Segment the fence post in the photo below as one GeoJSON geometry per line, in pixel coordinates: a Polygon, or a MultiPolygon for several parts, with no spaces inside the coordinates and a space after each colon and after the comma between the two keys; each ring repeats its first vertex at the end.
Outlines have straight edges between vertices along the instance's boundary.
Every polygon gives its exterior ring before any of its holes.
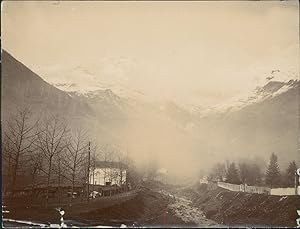
{"type": "Polygon", "coordinates": [[[300,193],[298,193],[299,189],[298,191],[299,187],[300,179],[300,168],[296,170],[295,178],[296,180],[295,181],[296,189],[295,187],[296,191],[296,195],[300,195],[300,193]]]}
{"type": "Polygon", "coordinates": [[[90,192],[89,194],[90,189],[89,185],[90,181],[90,144],[91,144],[89,140],[88,145],[88,168],[87,177],[88,175],[87,184],[87,201],[89,204],[89,196],[90,192]]]}
{"type": "Polygon", "coordinates": [[[295,172],[295,177],[294,181],[295,189],[295,195],[298,195],[297,189],[298,185],[297,172],[296,170],[295,172]]]}

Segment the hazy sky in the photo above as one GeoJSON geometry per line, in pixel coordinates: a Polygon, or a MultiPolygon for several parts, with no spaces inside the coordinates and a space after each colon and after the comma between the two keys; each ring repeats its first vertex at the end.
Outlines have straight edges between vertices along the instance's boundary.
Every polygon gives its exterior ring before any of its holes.
{"type": "Polygon", "coordinates": [[[152,97],[175,99],[188,103],[211,104],[221,103],[230,98],[238,95],[267,77],[273,69],[279,69],[283,72],[299,73],[299,25],[298,10],[299,6],[297,1],[269,2],[264,1],[236,2],[81,2],[10,2],[2,3],[2,44],[4,49],[49,81],[59,81],[59,78],[73,78],[80,82],[98,82],[120,84],[128,88],[138,90],[152,97]]]}

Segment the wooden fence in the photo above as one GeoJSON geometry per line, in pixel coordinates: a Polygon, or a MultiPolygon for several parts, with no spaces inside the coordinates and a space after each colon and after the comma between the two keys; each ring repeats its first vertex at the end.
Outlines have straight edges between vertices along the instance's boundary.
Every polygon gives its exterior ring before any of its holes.
{"type": "Polygon", "coordinates": [[[291,195],[297,195],[296,189],[294,188],[273,188],[275,189],[271,189],[271,193],[269,194],[274,195],[278,195],[282,196],[291,195]]]}
{"type": "Polygon", "coordinates": [[[273,188],[254,186],[249,186],[246,184],[236,185],[238,184],[233,184],[222,182],[217,182],[218,187],[220,187],[231,191],[242,192],[253,193],[262,194],[277,195],[281,196],[292,195],[297,195],[296,190],[295,188],[273,188]]]}
{"type": "Polygon", "coordinates": [[[203,184],[207,184],[209,190],[213,190],[219,187],[223,188],[227,190],[238,192],[254,193],[261,194],[265,194],[282,196],[291,195],[297,195],[297,192],[300,196],[300,187],[298,191],[294,188],[272,188],[256,186],[249,186],[246,184],[236,185],[238,184],[233,184],[222,182],[214,182],[208,181],[205,179],[200,179],[200,183],[203,184]]]}

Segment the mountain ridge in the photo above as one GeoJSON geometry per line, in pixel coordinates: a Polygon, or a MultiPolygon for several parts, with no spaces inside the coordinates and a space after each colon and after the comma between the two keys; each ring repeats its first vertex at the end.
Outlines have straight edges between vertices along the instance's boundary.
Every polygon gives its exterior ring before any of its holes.
{"type": "Polygon", "coordinates": [[[63,110],[63,113],[71,114],[77,116],[83,115],[90,112],[90,110],[87,105],[74,100],[70,95],[54,87],[43,79],[37,74],[4,50],[3,49],[1,54],[2,60],[2,99],[2,104],[4,113],[13,112],[12,104],[19,107],[30,106],[33,110],[43,112],[45,113],[50,110],[55,111],[63,110]]]}
{"type": "MultiPolygon", "coordinates": [[[[45,81],[38,75],[4,51],[2,55],[3,64],[2,73],[2,117],[5,121],[13,111],[13,107],[25,104],[32,104],[34,113],[58,111],[66,117],[75,117],[92,130],[91,136],[96,136],[103,144],[109,143],[124,145],[130,148],[135,156],[141,158],[146,158],[148,154],[164,152],[164,155],[169,155],[179,167],[181,163],[190,163],[192,167],[202,166],[227,159],[234,160],[240,157],[260,156],[266,161],[270,152],[278,152],[279,158],[285,166],[290,160],[298,159],[299,115],[299,81],[275,82],[268,81],[265,87],[259,88],[255,92],[258,96],[263,95],[263,99],[259,99],[255,102],[239,109],[225,110],[221,112],[214,112],[203,115],[202,111],[193,112],[171,101],[164,104],[158,103],[149,103],[142,101],[128,100],[117,95],[111,90],[101,90],[94,92],[90,92],[85,95],[61,91],[45,81]],[[189,157],[185,157],[188,153],[189,157]]],[[[161,158],[165,163],[164,167],[168,168],[168,160],[161,158]]]]}

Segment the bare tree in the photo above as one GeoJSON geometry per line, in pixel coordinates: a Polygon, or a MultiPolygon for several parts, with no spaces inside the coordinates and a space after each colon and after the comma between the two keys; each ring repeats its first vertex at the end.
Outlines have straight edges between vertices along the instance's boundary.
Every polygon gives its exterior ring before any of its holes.
{"type": "Polygon", "coordinates": [[[126,174],[126,187],[127,189],[129,184],[132,188],[133,186],[135,187],[139,185],[141,183],[143,175],[143,171],[142,171],[136,167],[136,166],[132,159],[128,156],[127,155],[126,162],[127,169],[126,174]]]}
{"type": "Polygon", "coordinates": [[[236,167],[235,162],[232,162],[229,167],[227,171],[226,178],[226,182],[233,184],[239,184],[241,183],[240,180],[237,168],[236,167]]]}
{"type": "Polygon", "coordinates": [[[210,175],[209,173],[209,178],[210,180],[219,181],[224,181],[224,180],[226,176],[226,167],[224,163],[216,163],[211,170],[210,175]]]}
{"type": "Polygon", "coordinates": [[[239,168],[239,174],[241,181],[243,184],[252,185],[259,185],[261,181],[262,177],[261,170],[258,164],[254,161],[243,161],[238,164],[239,168]]]}
{"type": "Polygon", "coordinates": [[[86,158],[87,142],[86,138],[86,134],[82,129],[78,129],[78,130],[71,134],[70,138],[69,138],[66,150],[63,161],[63,165],[65,165],[70,172],[71,179],[72,185],[71,191],[70,206],[72,203],[74,188],[75,184],[78,173],[81,171],[80,169],[84,164],[86,158]]]}
{"type": "Polygon", "coordinates": [[[43,170],[42,169],[43,160],[43,156],[41,152],[37,152],[29,157],[30,163],[29,161],[30,171],[31,179],[31,183],[34,187],[36,181],[36,177],[39,171],[43,170]]]}
{"type": "Polygon", "coordinates": [[[244,162],[238,164],[239,169],[239,173],[240,179],[242,183],[242,184],[246,184],[248,181],[248,174],[250,169],[249,168],[248,164],[244,162]]]}
{"type": "Polygon", "coordinates": [[[29,173],[31,188],[32,188],[31,201],[32,202],[35,192],[35,188],[38,181],[37,178],[37,176],[42,169],[43,161],[43,156],[41,152],[39,151],[37,151],[29,155],[28,156],[27,160],[28,162],[26,163],[28,167],[27,170],[29,173]]]}
{"type": "MultiPolygon", "coordinates": [[[[106,145],[104,150],[103,151],[103,159],[105,160],[103,160],[105,164],[109,164],[106,162],[111,162],[113,159],[113,152],[111,148],[110,149],[108,145],[106,145]]],[[[104,185],[106,182],[107,177],[110,182],[112,181],[112,176],[111,169],[109,168],[104,168],[104,185]]]]}
{"type": "Polygon", "coordinates": [[[5,194],[9,191],[10,187],[11,179],[10,181],[12,170],[12,147],[10,146],[10,142],[5,135],[2,139],[2,159],[3,164],[2,168],[4,191],[5,194]]]}
{"type": "Polygon", "coordinates": [[[17,173],[21,163],[20,162],[23,156],[28,153],[34,151],[33,143],[35,142],[37,134],[34,130],[38,122],[38,121],[34,122],[30,119],[31,115],[29,108],[26,108],[18,110],[16,115],[11,118],[8,122],[6,128],[4,132],[5,138],[6,143],[4,144],[6,153],[8,155],[9,167],[10,171],[9,172],[12,178],[10,185],[11,194],[11,198],[15,197],[14,196],[16,181],[17,177],[17,173]]]}
{"type": "Polygon", "coordinates": [[[54,157],[58,155],[66,148],[67,144],[65,140],[68,131],[66,123],[58,118],[57,116],[53,116],[47,119],[42,125],[38,127],[36,146],[40,149],[43,154],[44,158],[46,162],[46,167],[43,171],[46,173],[47,177],[46,203],[46,208],[48,205],[50,180],[51,178],[53,167],[54,157]]]}
{"type": "Polygon", "coordinates": [[[89,180],[91,180],[92,185],[93,183],[92,190],[93,191],[94,191],[95,179],[95,175],[96,165],[97,157],[100,155],[96,155],[98,151],[97,150],[97,144],[96,144],[92,142],[91,146],[90,147],[91,152],[90,165],[90,170],[91,172],[89,180]]]}
{"type": "Polygon", "coordinates": [[[121,152],[119,151],[117,155],[118,171],[118,175],[119,185],[122,187],[126,180],[126,178],[124,172],[126,168],[127,161],[127,157],[121,152]]]}

